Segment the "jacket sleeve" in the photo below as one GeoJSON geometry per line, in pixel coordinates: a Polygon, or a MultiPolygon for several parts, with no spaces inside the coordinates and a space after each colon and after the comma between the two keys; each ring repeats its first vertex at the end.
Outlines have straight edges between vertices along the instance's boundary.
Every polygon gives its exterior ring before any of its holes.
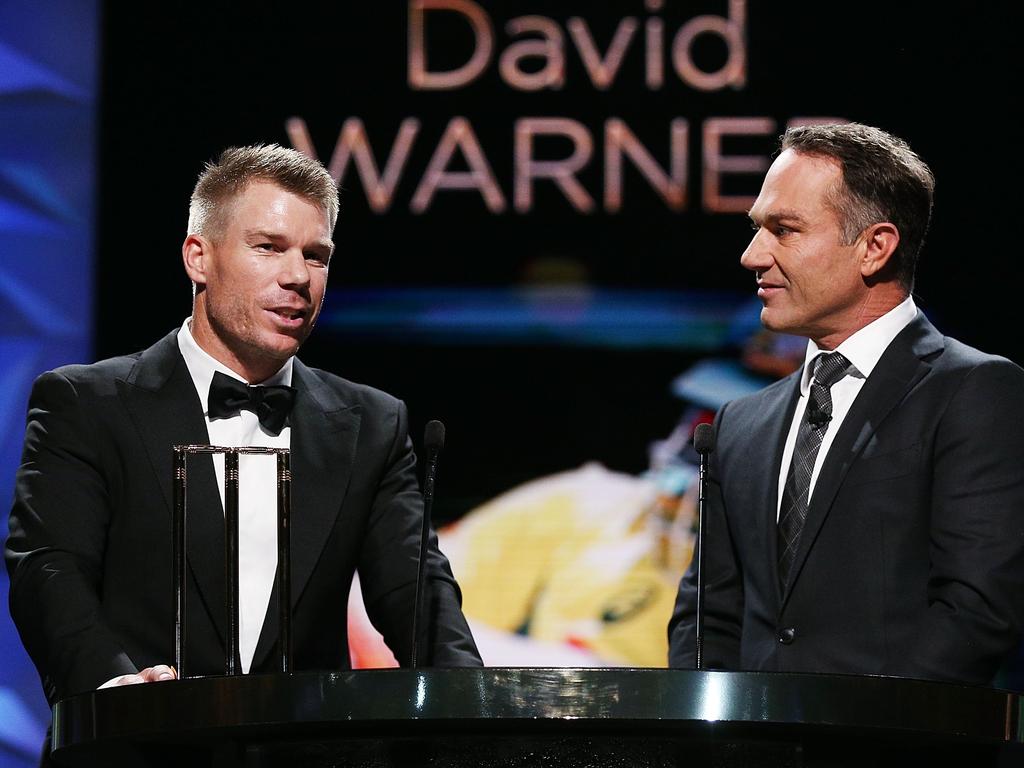
{"type": "Polygon", "coordinates": [[[939,418],[933,461],[933,486],[929,543],[930,565],[925,618],[916,631],[916,653],[911,654],[909,673],[921,677],[990,683],[1001,661],[1019,640],[1024,620],[1024,475],[1021,464],[1024,453],[1024,371],[1006,360],[994,359],[975,367],[963,381],[939,418]]]}
{"type": "Polygon", "coordinates": [[[93,409],[68,377],[52,371],[37,378],[30,397],[23,456],[16,478],[15,498],[9,521],[10,533],[4,549],[10,580],[10,610],[23,642],[40,673],[50,703],[67,695],[94,689],[112,677],[137,671],[117,638],[104,621],[100,601],[100,587],[110,508],[93,409]]]}

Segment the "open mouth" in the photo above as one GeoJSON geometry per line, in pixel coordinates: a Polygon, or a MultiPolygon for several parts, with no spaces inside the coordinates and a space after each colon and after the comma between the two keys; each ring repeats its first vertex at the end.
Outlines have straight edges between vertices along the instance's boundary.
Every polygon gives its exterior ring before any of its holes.
{"type": "Polygon", "coordinates": [[[298,326],[302,324],[307,314],[306,310],[284,307],[279,308],[273,308],[266,310],[270,313],[281,323],[290,327],[298,326]]]}

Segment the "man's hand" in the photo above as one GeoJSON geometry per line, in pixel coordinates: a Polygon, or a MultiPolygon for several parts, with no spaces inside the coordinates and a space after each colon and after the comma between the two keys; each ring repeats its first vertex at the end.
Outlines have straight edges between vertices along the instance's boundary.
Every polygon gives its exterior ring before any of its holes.
{"type": "Polygon", "coordinates": [[[118,686],[129,685],[151,682],[156,682],[177,679],[177,674],[175,669],[167,665],[158,665],[144,669],[137,673],[124,675],[114,678],[101,685],[100,689],[118,686]]]}

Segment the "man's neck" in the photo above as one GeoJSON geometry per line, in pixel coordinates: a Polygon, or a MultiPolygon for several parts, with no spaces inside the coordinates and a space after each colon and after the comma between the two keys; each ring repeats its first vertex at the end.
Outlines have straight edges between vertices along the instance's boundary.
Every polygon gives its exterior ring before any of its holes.
{"type": "Polygon", "coordinates": [[[197,346],[209,356],[249,384],[259,384],[269,379],[279,372],[287,361],[268,360],[248,361],[222,343],[206,322],[193,315],[189,325],[189,330],[197,346]]]}
{"type": "Polygon", "coordinates": [[[893,286],[881,291],[879,287],[866,293],[863,301],[853,309],[850,315],[842,324],[842,328],[825,334],[820,337],[811,336],[811,340],[822,350],[834,350],[851,336],[885,315],[906,300],[909,294],[901,287],[893,286]]]}

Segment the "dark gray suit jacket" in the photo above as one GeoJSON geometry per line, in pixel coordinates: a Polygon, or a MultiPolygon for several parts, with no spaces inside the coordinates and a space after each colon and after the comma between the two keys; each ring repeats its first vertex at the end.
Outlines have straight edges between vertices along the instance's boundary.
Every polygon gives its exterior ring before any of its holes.
{"type": "MultiPolygon", "coordinates": [[[[96,687],[115,676],[173,660],[173,620],[171,559],[172,445],[209,442],[202,406],[176,343],[176,331],[140,354],[47,372],[36,381],[30,401],[23,460],[19,470],[5,554],[11,579],[10,608],[24,643],[39,670],[50,701],[96,687]]],[[[295,670],[348,668],[346,597],[357,567],[369,616],[400,660],[408,659],[422,509],[404,404],[385,394],[295,362],[293,383],[298,392],[292,417],[292,533],[293,649],[295,670]]],[[[189,459],[188,658],[191,675],[223,672],[224,647],[223,517],[211,458],[189,459]]],[[[460,594],[447,562],[431,537],[428,639],[419,657],[436,666],[480,665],[480,659],[460,608],[460,594]]],[[[250,671],[272,671],[276,657],[277,621],[266,620],[250,671]]],[[[267,616],[277,616],[278,596],[275,588],[267,616]]]]}
{"type": "MultiPolygon", "coordinates": [[[[840,426],[817,481],[788,585],[778,584],[776,530],[778,479],[783,447],[799,394],[799,372],[755,394],[729,403],[716,416],[717,446],[711,460],[705,561],[707,570],[705,660],[711,668],[893,675],[974,683],[988,683],[1019,638],[1024,620],[1024,371],[1007,360],[984,354],[942,335],[919,313],[887,348],[840,426]]],[[[696,579],[692,569],[683,577],[669,630],[671,666],[693,667],[696,579]]]]}

